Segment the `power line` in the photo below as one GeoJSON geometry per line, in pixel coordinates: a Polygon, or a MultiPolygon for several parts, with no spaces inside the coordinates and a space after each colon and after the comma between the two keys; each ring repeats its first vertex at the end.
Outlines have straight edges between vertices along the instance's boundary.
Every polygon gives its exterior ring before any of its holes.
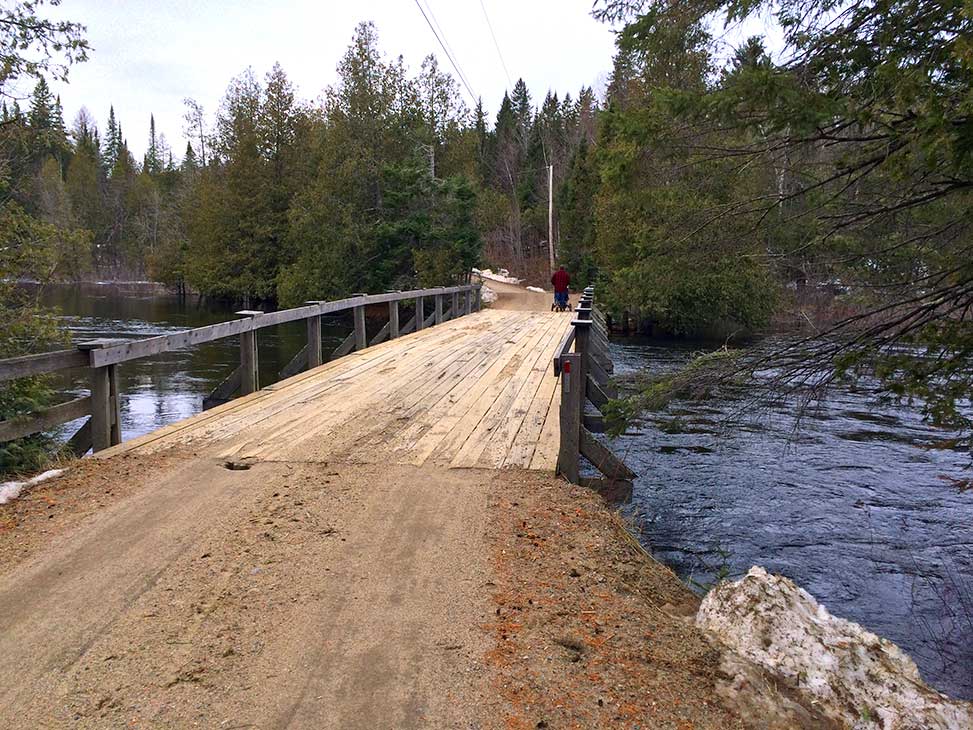
{"type": "Polygon", "coordinates": [[[414,0],[417,7],[420,11],[438,42],[467,91],[472,101],[477,104],[478,98],[473,92],[470,86],[453,57],[447,49],[446,45],[440,36],[423,7],[418,0],[414,0]]]}
{"type": "Polygon", "coordinates": [[[440,25],[429,0],[421,0],[425,7],[445,46],[446,51],[456,62],[456,69],[462,80],[469,86],[467,77],[458,63],[458,56],[449,43],[445,33],[440,25]]]}
{"type": "Polygon", "coordinates": [[[507,85],[508,91],[513,86],[509,72],[506,65],[496,36],[485,6],[484,0],[480,0],[480,5],[495,47],[502,66],[507,80],[507,85]]]}

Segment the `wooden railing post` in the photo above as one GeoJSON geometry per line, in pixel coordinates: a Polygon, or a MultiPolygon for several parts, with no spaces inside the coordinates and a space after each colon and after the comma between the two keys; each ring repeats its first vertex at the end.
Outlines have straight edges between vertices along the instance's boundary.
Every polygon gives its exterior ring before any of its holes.
{"type": "Polygon", "coordinates": [[[435,304],[434,312],[435,312],[434,324],[439,326],[443,321],[443,293],[437,293],[434,298],[435,304]]]}
{"type": "MultiPolygon", "coordinates": [[[[241,381],[240,391],[242,395],[247,395],[259,390],[259,363],[256,330],[250,329],[240,334],[240,359],[241,381]]],[[[240,316],[248,317],[252,319],[263,315],[262,311],[244,310],[235,313],[240,316]]]]}
{"type": "MultiPolygon", "coordinates": [[[[91,368],[91,429],[92,451],[97,452],[121,443],[120,403],[117,364],[91,368]]],[[[86,351],[101,349],[119,342],[115,340],[97,340],[78,344],[79,349],[86,351]]]]}
{"type": "MultiPolygon", "coordinates": [[[[355,350],[358,351],[364,350],[367,346],[366,330],[365,323],[365,308],[363,304],[355,306],[353,310],[354,320],[355,342],[355,350]]],[[[353,297],[363,297],[368,295],[361,293],[355,293],[353,297]]]]}
{"type": "Polygon", "coordinates": [[[472,293],[471,289],[467,288],[463,294],[463,314],[468,315],[471,313],[472,293]]]}
{"type": "Polygon", "coordinates": [[[579,483],[580,442],[582,423],[582,412],[584,400],[584,382],[580,367],[581,354],[571,353],[563,356],[561,362],[561,395],[559,416],[560,432],[560,443],[557,468],[560,474],[573,483],[579,483]]]}
{"type": "Polygon", "coordinates": [[[419,295],[416,299],[415,330],[418,331],[424,328],[425,315],[424,308],[424,297],[419,295]]]}
{"type": "Polygon", "coordinates": [[[394,339],[398,337],[400,333],[399,310],[399,300],[396,299],[389,302],[389,339],[394,339]]]}
{"type": "Polygon", "coordinates": [[[475,287],[474,293],[475,307],[475,311],[480,311],[482,306],[482,284],[475,287]]]}
{"type": "MultiPolygon", "coordinates": [[[[321,328],[321,315],[315,315],[307,318],[306,322],[307,326],[307,367],[309,370],[321,365],[323,362],[321,328]]],[[[319,304],[315,301],[313,302],[306,302],[307,305],[319,304]]]]}

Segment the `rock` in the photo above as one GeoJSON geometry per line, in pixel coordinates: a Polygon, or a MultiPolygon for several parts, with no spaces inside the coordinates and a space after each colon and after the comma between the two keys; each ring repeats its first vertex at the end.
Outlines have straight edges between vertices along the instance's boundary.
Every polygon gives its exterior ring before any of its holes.
{"type": "Polygon", "coordinates": [[[973,704],[951,699],[925,685],[914,662],[896,645],[847,620],[834,617],[808,593],[784,577],[771,575],[762,567],[753,567],[743,579],[718,586],[705,597],[697,615],[697,625],[715,634],[723,644],[759,666],[802,695],[818,711],[841,726],[858,730],[973,730],[973,704]]]}

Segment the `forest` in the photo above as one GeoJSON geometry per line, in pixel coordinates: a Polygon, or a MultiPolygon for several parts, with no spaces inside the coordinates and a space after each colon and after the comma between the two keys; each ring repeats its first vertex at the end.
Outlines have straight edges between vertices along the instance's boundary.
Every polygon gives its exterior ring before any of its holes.
{"type": "MultiPolygon", "coordinates": [[[[869,372],[894,396],[920,399],[932,417],[947,426],[970,427],[959,406],[971,387],[973,276],[969,247],[973,155],[971,14],[963,2],[830,3],[823,0],[661,2],[649,0],[597,0],[591,12],[619,31],[611,75],[603,94],[586,87],[563,97],[516,82],[489,119],[482,101],[469,108],[454,77],[429,55],[417,70],[385,52],[372,22],[358,26],[319,105],[300,100],[284,69],[276,65],[262,78],[249,68],[232,80],[217,107],[186,99],[184,144],[172,148],[153,120],[120,120],[109,108],[104,126],[86,109],[68,123],[45,78],[66,78],[69,64],[84,61],[88,50],[81,25],[46,21],[38,3],[15,3],[2,30],[0,153],[0,357],[38,351],[60,338],[53,319],[13,284],[20,280],[149,279],[213,297],[283,306],[356,292],[465,281],[474,265],[502,266],[537,282],[547,278],[547,166],[554,166],[556,255],[580,285],[596,282],[605,307],[631,312],[654,333],[682,336],[754,334],[782,328],[802,328],[808,340],[745,366],[753,372],[773,361],[792,382],[814,385],[869,372]],[[770,19],[783,32],[783,47],[771,49],[760,35],[726,45],[726,30],[755,15],[770,19]],[[147,153],[134,160],[126,137],[147,121],[147,153]],[[30,80],[34,91],[22,100],[12,89],[30,80]]],[[[20,412],[35,396],[6,389],[0,395],[0,415],[20,412]]]]}

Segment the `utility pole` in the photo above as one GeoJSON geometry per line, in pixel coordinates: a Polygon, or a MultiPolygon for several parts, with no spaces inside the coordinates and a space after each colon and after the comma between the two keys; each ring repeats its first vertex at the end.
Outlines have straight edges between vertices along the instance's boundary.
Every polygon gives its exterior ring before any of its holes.
{"type": "Polygon", "coordinates": [[[549,236],[548,240],[549,248],[549,261],[551,273],[553,275],[555,268],[554,234],[553,227],[553,163],[548,168],[549,174],[549,213],[548,217],[549,229],[549,236]]]}

